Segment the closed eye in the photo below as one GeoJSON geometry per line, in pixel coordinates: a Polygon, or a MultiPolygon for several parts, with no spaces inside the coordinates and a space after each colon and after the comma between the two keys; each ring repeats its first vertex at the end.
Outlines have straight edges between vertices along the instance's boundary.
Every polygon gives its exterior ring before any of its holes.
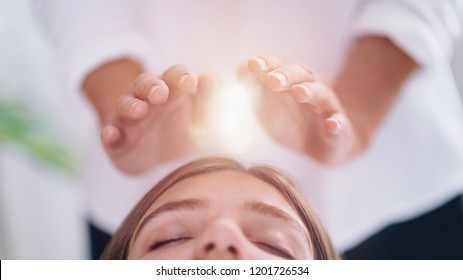
{"type": "Polygon", "coordinates": [[[272,254],[276,255],[285,259],[294,260],[295,258],[285,249],[280,248],[267,243],[261,242],[254,242],[258,247],[267,252],[272,254]]]}
{"type": "Polygon", "coordinates": [[[174,238],[156,241],[149,247],[149,251],[153,251],[159,249],[170,246],[173,246],[191,239],[191,237],[177,237],[179,238],[174,238]]]}

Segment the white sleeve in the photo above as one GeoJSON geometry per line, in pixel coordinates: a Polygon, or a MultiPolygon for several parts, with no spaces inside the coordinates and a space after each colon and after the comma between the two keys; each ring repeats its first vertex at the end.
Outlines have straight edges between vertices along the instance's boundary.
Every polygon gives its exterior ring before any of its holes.
{"type": "Polygon", "coordinates": [[[80,91],[83,80],[89,72],[106,62],[124,57],[133,59],[144,65],[152,52],[149,42],[138,25],[133,6],[138,1],[110,0],[41,0],[32,2],[32,8],[39,23],[52,44],[66,88],[68,92],[80,91]]]}
{"type": "Polygon", "coordinates": [[[379,35],[388,37],[418,63],[422,65],[445,61],[449,61],[453,53],[456,39],[461,31],[461,20],[463,5],[462,0],[360,0],[358,4],[356,16],[354,20],[353,31],[355,36],[374,35],[379,35]]]}

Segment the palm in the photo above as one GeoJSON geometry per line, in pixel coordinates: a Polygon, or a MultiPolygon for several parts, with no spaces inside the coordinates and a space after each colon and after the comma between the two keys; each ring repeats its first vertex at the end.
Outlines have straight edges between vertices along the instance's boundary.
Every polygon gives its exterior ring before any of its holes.
{"type": "Polygon", "coordinates": [[[272,138],[284,145],[309,155],[321,163],[331,165],[342,163],[352,158],[356,153],[359,142],[357,136],[336,95],[323,81],[306,66],[299,64],[288,64],[272,55],[250,60],[249,67],[257,79],[253,80],[253,87],[257,93],[255,107],[259,120],[272,138]],[[265,64],[261,61],[265,59],[265,64]]]}
{"type": "Polygon", "coordinates": [[[117,121],[116,123],[125,138],[120,146],[111,151],[110,155],[113,162],[118,168],[129,173],[136,173],[148,169],[157,163],[173,159],[189,152],[194,148],[194,142],[191,137],[189,131],[190,124],[195,120],[193,109],[192,99],[188,96],[185,98],[178,98],[174,100],[168,100],[165,104],[155,105],[151,105],[149,115],[144,119],[140,121],[122,120],[117,121]]]}
{"type": "MultiPolygon", "coordinates": [[[[324,121],[328,116],[313,111],[312,109],[298,103],[294,99],[289,93],[277,93],[264,90],[260,98],[260,101],[256,108],[259,119],[263,126],[272,138],[284,145],[301,152],[308,154],[317,160],[323,163],[330,163],[337,160],[342,150],[346,148],[347,143],[339,143],[338,139],[334,139],[325,132],[324,121]]],[[[348,138],[343,141],[350,141],[348,138]]]]}
{"type": "Polygon", "coordinates": [[[196,131],[203,129],[208,113],[206,109],[212,92],[216,91],[218,84],[214,77],[204,75],[198,78],[183,66],[174,66],[167,70],[161,79],[152,75],[146,74],[140,75],[135,82],[132,94],[120,97],[118,105],[115,109],[111,124],[102,131],[102,140],[108,154],[117,168],[126,173],[137,174],[145,171],[153,167],[157,164],[183,156],[194,150],[198,145],[196,137],[196,131]],[[189,79],[181,79],[187,75],[189,79]]]}

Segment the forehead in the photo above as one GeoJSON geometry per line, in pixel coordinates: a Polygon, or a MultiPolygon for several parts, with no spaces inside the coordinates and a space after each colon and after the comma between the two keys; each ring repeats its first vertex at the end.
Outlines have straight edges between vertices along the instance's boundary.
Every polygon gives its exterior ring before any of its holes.
{"type": "Polygon", "coordinates": [[[212,205],[216,204],[220,205],[241,204],[245,201],[252,200],[256,200],[273,205],[275,205],[289,212],[293,212],[292,208],[284,196],[273,186],[253,176],[243,172],[235,171],[220,171],[194,176],[186,179],[172,186],[164,193],[157,200],[150,208],[154,209],[158,206],[171,201],[193,198],[206,198],[211,201],[212,205]]]}

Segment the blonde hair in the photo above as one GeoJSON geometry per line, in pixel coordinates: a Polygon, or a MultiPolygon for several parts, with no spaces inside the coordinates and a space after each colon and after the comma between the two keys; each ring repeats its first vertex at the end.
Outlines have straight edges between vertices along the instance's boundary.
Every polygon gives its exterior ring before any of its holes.
{"type": "Polygon", "coordinates": [[[207,157],[191,162],[178,168],[169,174],[148,192],[129,214],[116,232],[103,252],[101,259],[127,259],[131,240],[139,223],[143,216],[153,203],[168,189],[177,183],[186,179],[203,174],[224,171],[236,171],[251,175],[273,186],[286,198],[301,220],[304,224],[309,234],[308,242],[313,252],[314,259],[338,259],[339,257],[332,244],[328,235],[314,212],[307,204],[305,200],[296,189],[289,179],[276,170],[266,166],[258,166],[246,168],[236,161],[228,158],[218,157],[207,157]]]}

